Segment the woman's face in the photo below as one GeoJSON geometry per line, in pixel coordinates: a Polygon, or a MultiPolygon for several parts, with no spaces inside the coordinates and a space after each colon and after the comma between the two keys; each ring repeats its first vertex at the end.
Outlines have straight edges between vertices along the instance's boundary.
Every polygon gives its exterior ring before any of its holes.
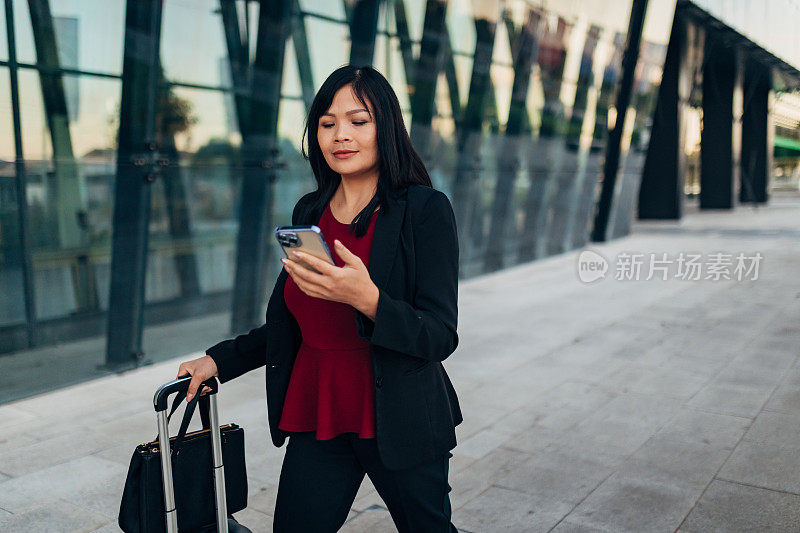
{"type": "Polygon", "coordinates": [[[317,139],[325,159],[332,170],[341,175],[358,176],[377,172],[379,159],[378,154],[376,127],[373,107],[367,99],[369,114],[355,96],[350,85],[345,85],[337,91],[327,112],[320,117],[317,132],[317,139]]]}

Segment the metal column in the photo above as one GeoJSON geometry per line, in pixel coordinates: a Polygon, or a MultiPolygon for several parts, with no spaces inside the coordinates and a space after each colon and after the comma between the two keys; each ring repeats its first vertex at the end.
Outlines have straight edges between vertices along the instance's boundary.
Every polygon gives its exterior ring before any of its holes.
{"type": "Polygon", "coordinates": [[[680,219],[683,212],[684,185],[686,162],[683,147],[685,143],[685,128],[684,111],[688,101],[690,89],[690,77],[686,66],[687,31],[690,31],[680,9],[675,13],[653,120],[653,126],[642,176],[638,200],[638,219],[680,219]]]}
{"type": "Polygon", "coordinates": [[[349,14],[349,22],[351,46],[349,63],[356,66],[371,66],[373,63],[379,8],[382,0],[358,0],[349,14]]]}
{"type": "Polygon", "coordinates": [[[28,228],[27,178],[22,140],[18,76],[17,70],[16,45],[14,20],[12,0],[5,0],[5,10],[6,28],[8,39],[9,72],[13,127],[14,131],[16,189],[19,229],[21,267],[23,276],[23,291],[25,302],[26,330],[26,341],[28,347],[33,347],[36,343],[37,319],[36,312],[32,262],[30,251],[28,228]]]}
{"type": "MultiPolygon", "coordinates": [[[[240,195],[239,226],[236,249],[236,269],[233,293],[231,328],[232,334],[247,330],[262,324],[261,306],[265,298],[266,284],[266,266],[273,248],[268,237],[268,226],[272,218],[274,183],[277,179],[278,157],[277,126],[286,42],[290,32],[291,0],[266,0],[260,3],[255,56],[252,68],[245,68],[248,49],[236,44],[235,39],[228,38],[229,53],[240,75],[248,73],[247,79],[236,84],[237,114],[243,138],[242,143],[243,178],[240,195]]],[[[232,32],[228,27],[225,34],[232,32]]]]}
{"type": "Polygon", "coordinates": [[[703,126],[701,134],[701,176],[700,205],[702,209],[714,208],[729,209],[735,206],[738,199],[735,194],[738,189],[740,154],[741,78],[740,62],[736,49],[713,32],[707,32],[703,71],[703,126]]]}
{"type": "Polygon", "coordinates": [[[770,92],[772,88],[771,68],[751,58],[745,62],[742,131],[741,176],[740,202],[765,203],[768,199],[768,185],[772,164],[771,160],[773,147],[771,140],[771,123],[769,113],[770,92]]]}
{"type": "Polygon", "coordinates": [[[117,169],[114,197],[113,229],[106,362],[109,367],[123,368],[138,364],[143,356],[141,345],[145,299],[145,288],[151,184],[157,175],[157,148],[155,136],[156,101],[159,76],[159,58],[162,0],[137,0],[127,2],[117,169]]]}

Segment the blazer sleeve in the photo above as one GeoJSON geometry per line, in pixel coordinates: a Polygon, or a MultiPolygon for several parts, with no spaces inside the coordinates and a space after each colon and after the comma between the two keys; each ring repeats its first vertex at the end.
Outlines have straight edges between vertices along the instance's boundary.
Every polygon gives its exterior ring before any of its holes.
{"type": "Polygon", "coordinates": [[[442,191],[434,191],[421,212],[422,219],[415,227],[414,245],[416,268],[415,292],[413,305],[403,300],[392,298],[380,287],[375,321],[356,310],[357,330],[359,337],[376,345],[416,357],[433,361],[444,361],[458,346],[457,321],[458,275],[459,255],[456,219],[448,197],[442,191]]]}
{"type": "MultiPolygon", "coordinates": [[[[204,352],[214,360],[218,370],[218,379],[221,384],[225,383],[250,371],[266,365],[266,341],[268,333],[268,328],[266,323],[259,327],[252,329],[247,333],[239,335],[234,338],[224,340],[209,348],[204,352]]],[[[295,205],[292,216],[292,224],[297,224],[299,208],[303,200],[304,196],[295,205]]],[[[276,282],[273,293],[279,284],[276,282]]],[[[282,268],[281,275],[284,271],[282,268]]]]}

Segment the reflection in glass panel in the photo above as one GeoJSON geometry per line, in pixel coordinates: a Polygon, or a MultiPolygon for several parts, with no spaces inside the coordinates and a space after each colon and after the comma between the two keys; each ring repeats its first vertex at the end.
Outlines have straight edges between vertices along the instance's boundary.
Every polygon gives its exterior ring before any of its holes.
{"type": "Polygon", "coordinates": [[[18,199],[16,188],[16,174],[13,141],[12,115],[10,107],[10,98],[3,98],[8,95],[9,73],[8,68],[0,67],[0,131],[6,132],[0,141],[0,194],[0,285],[2,292],[0,299],[0,325],[24,322],[25,318],[22,251],[20,241],[18,199]]]}
{"type": "MultiPolygon", "coordinates": [[[[124,32],[125,4],[124,0],[60,0],[56,2],[49,2],[59,59],[61,68],[91,71],[115,74],[121,74],[124,32]]],[[[31,14],[26,1],[14,2],[14,16],[17,46],[17,59],[21,62],[35,64],[37,60],[35,44],[37,39],[42,39],[42,46],[47,46],[52,34],[34,35],[32,29],[31,14]]]]}
{"type": "Polygon", "coordinates": [[[640,52],[636,68],[631,103],[627,112],[621,147],[619,172],[616,185],[614,202],[608,229],[608,234],[613,238],[628,234],[637,205],[639,186],[649,143],[653,117],[672,23],[672,18],[675,8],[675,0],[658,0],[648,4],[640,52]]]}
{"type": "MultiPolygon", "coordinates": [[[[161,58],[166,78],[171,81],[204,85],[216,87],[224,86],[229,87],[228,54],[224,37],[224,29],[218,0],[194,0],[190,2],[178,0],[165,0],[163,8],[163,15],[161,43],[161,58]]],[[[239,30],[244,35],[244,27],[239,30]]],[[[255,34],[250,35],[255,39],[255,34]]]]}
{"type": "Polygon", "coordinates": [[[9,162],[15,159],[14,137],[13,133],[12,112],[9,72],[8,68],[0,67],[0,131],[5,132],[0,137],[0,161],[4,161],[9,162]]]}
{"type": "Polygon", "coordinates": [[[160,301],[229,289],[233,283],[235,236],[238,225],[237,210],[240,158],[240,139],[233,110],[224,92],[163,85],[159,114],[161,118],[157,120],[161,154],[169,162],[153,185],[151,199],[150,232],[146,294],[147,301],[160,301]]]}
{"type": "Polygon", "coordinates": [[[23,141],[27,183],[29,230],[36,294],[36,307],[39,318],[57,317],[72,312],[92,312],[102,308],[107,291],[111,225],[113,180],[116,156],[116,128],[115,119],[119,103],[120,82],[113,79],[70,76],[48,77],[41,81],[37,72],[22,69],[19,73],[23,141]],[[41,83],[49,84],[48,94],[63,99],[63,103],[43,101],[41,83]],[[57,110],[66,104],[67,117],[60,116],[57,110]]]}

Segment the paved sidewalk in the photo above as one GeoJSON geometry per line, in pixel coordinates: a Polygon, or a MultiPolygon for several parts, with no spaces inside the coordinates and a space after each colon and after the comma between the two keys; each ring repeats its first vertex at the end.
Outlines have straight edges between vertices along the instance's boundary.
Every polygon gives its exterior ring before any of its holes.
{"type": "MultiPolygon", "coordinates": [[[[616,281],[613,277],[587,286],[576,277],[577,251],[463,282],[460,288],[459,349],[444,363],[460,397],[465,420],[460,427],[450,475],[453,522],[464,532],[711,531],[800,530],[800,260],[800,199],[790,198],[762,208],[740,207],[734,212],[690,213],[683,221],[636,223],[633,236],[590,248],[613,260],[619,252],[666,253],[673,259],[678,252],[763,254],[758,281],[666,280],[616,281]]],[[[190,353],[177,359],[0,406],[0,531],[117,532],[116,517],[127,466],[135,445],[155,437],[155,419],[150,406],[155,386],[175,377],[179,362],[199,355],[190,353]]],[[[235,422],[245,427],[250,493],[249,507],[236,517],[255,532],[269,532],[283,450],[268,442],[263,368],[222,386],[220,422],[235,422]]],[[[395,532],[388,513],[369,481],[365,479],[343,532],[395,532]]]]}

